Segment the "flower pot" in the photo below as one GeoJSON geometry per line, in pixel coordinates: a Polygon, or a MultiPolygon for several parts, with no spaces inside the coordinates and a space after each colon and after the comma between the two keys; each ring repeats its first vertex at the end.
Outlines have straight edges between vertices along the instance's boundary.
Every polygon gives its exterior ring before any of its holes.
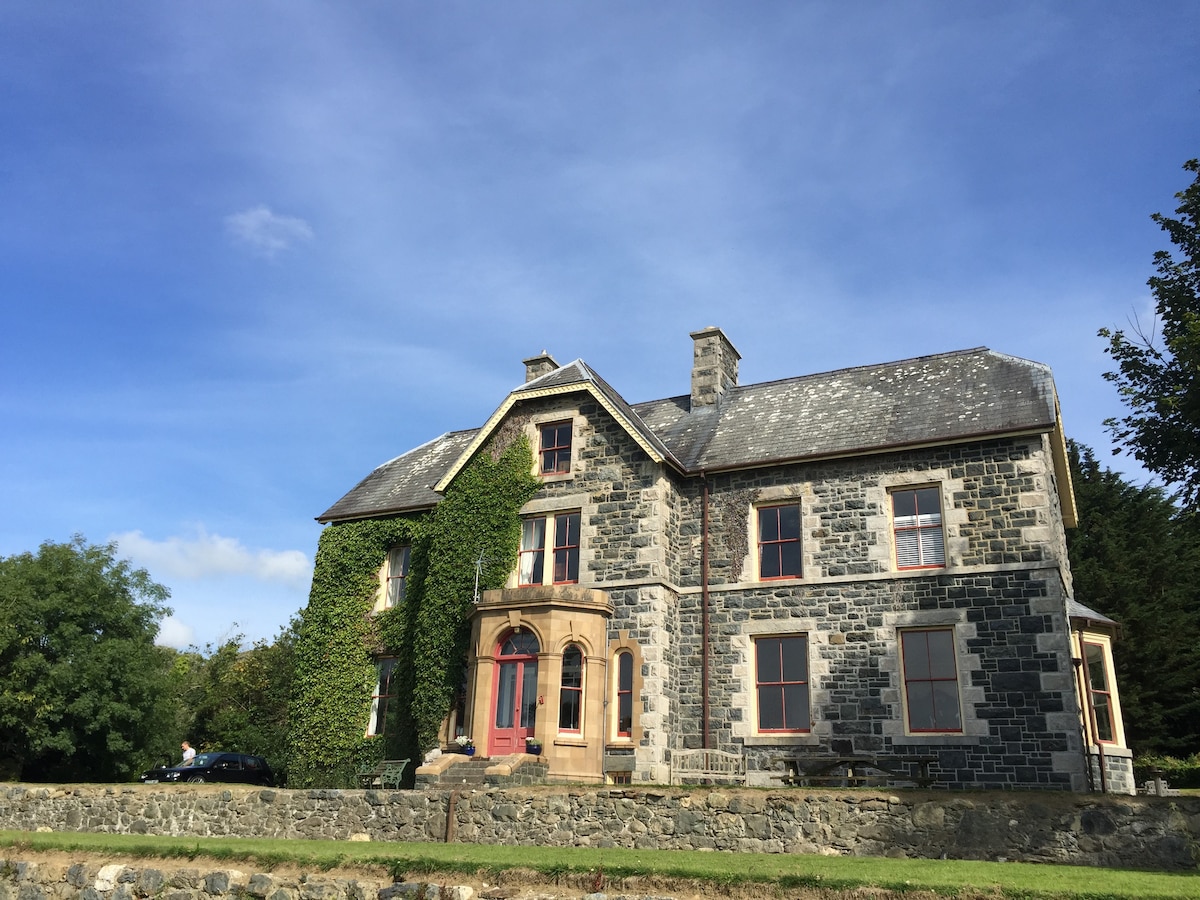
{"type": "Polygon", "coordinates": [[[535,755],[540,756],[542,752],[542,746],[541,742],[535,741],[526,741],[526,752],[535,755]]]}
{"type": "Polygon", "coordinates": [[[468,747],[463,748],[463,752],[469,757],[473,757],[475,755],[476,749],[473,745],[468,747]]]}

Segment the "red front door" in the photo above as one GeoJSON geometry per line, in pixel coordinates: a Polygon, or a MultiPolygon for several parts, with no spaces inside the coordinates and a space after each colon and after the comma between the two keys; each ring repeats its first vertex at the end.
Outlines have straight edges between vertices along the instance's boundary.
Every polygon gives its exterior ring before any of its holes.
{"type": "Polygon", "coordinates": [[[525,737],[533,736],[537,709],[537,655],[540,648],[536,638],[531,632],[514,632],[501,642],[497,654],[496,679],[493,692],[493,721],[488,754],[494,756],[525,751],[525,737]]]}

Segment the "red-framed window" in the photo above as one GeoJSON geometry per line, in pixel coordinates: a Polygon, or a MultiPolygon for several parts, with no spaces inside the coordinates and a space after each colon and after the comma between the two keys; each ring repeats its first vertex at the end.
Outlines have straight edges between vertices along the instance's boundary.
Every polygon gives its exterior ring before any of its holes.
{"type": "Polygon", "coordinates": [[[758,530],[759,576],[761,580],[795,577],[801,576],[801,521],[799,503],[758,508],[758,530]]]}
{"type": "Polygon", "coordinates": [[[906,703],[907,727],[910,732],[956,733],[962,730],[954,633],[953,627],[903,630],[900,634],[901,650],[906,703]]]}
{"type": "Polygon", "coordinates": [[[388,710],[390,702],[395,696],[394,680],[393,676],[396,662],[395,658],[386,657],[376,660],[377,674],[377,682],[375,691],[372,695],[370,717],[366,734],[370,736],[384,735],[388,710]]]}
{"type": "Polygon", "coordinates": [[[632,738],[633,704],[633,654],[627,651],[623,651],[617,654],[617,718],[616,735],[620,738],[632,738]]]}
{"type": "Polygon", "coordinates": [[[1094,738],[1103,743],[1115,743],[1115,737],[1112,695],[1104,647],[1100,644],[1084,642],[1084,648],[1092,710],[1094,714],[1095,731],[1094,738]]]}
{"type": "Polygon", "coordinates": [[[546,530],[546,517],[541,517],[525,518],[522,523],[522,537],[519,558],[518,586],[542,585],[544,577],[544,565],[546,530]]]}
{"type": "Polygon", "coordinates": [[[571,472],[572,434],[572,423],[568,421],[544,425],[540,427],[540,470],[542,474],[563,474],[571,472]]]}
{"type": "Polygon", "coordinates": [[[580,513],[557,514],[554,519],[555,525],[553,555],[553,584],[578,583],[579,577],[580,513]]]}
{"type": "Polygon", "coordinates": [[[807,637],[803,635],[760,637],[755,639],[756,668],[757,722],[759,732],[783,732],[800,733],[810,731],[811,725],[807,637]]]}
{"type": "Polygon", "coordinates": [[[392,548],[389,552],[388,557],[387,581],[385,607],[392,608],[403,602],[406,591],[406,583],[409,571],[410,557],[410,548],[406,546],[392,548]]]}
{"type": "Polygon", "coordinates": [[[559,732],[581,733],[583,693],[583,654],[578,645],[571,644],[564,650],[562,661],[559,713],[559,732]]]}
{"type": "Polygon", "coordinates": [[[916,489],[897,490],[892,492],[893,519],[897,567],[901,569],[944,567],[945,555],[941,508],[940,491],[936,486],[916,489]]]}

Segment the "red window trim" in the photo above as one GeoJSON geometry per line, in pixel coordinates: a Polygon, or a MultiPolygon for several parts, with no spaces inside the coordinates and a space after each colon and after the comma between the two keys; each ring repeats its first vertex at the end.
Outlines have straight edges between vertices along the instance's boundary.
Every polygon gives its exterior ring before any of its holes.
{"type": "MultiPolygon", "coordinates": [[[[553,544],[551,557],[552,569],[551,576],[553,584],[574,584],[579,582],[578,573],[580,545],[578,541],[580,540],[581,514],[576,512],[554,514],[554,534],[552,538],[548,538],[553,544]],[[576,543],[558,544],[559,536],[559,521],[565,519],[570,519],[572,516],[577,520],[576,531],[576,543]],[[569,560],[573,554],[575,560],[576,578],[557,579],[559,553],[564,554],[568,562],[564,567],[564,571],[569,573],[570,569],[569,560]]],[[[566,539],[570,541],[570,523],[565,526],[566,539]]]]}
{"type": "MultiPolygon", "coordinates": [[[[804,680],[783,680],[782,656],[784,640],[802,640],[805,645],[806,662],[809,651],[808,634],[789,634],[773,635],[767,634],[754,637],[755,661],[755,702],[757,708],[761,701],[760,692],[762,687],[783,689],[786,685],[803,685],[808,695],[808,705],[810,718],[812,713],[811,680],[810,673],[806,667],[804,680]],[[760,641],[775,640],[780,641],[780,682],[760,681],[758,675],[758,655],[761,649],[760,641]]],[[[802,727],[765,728],[761,722],[757,722],[757,732],[761,734],[802,734],[811,733],[811,721],[806,721],[802,727]]],[[[786,704],[784,710],[786,714],[786,704]]]]}
{"type": "Polygon", "coordinates": [[[888,493],[892,504],[894,547],[898,549],[899,541],[894,538],[902,532],[917,532],[917,556],[923,556],[921,534],[925,531],[939,531],[942,537],[942,561],[937,563],[920,563],[916,565],[902,565],[896,552],[896,566],[898,571],[910,571],[926,569],[940,569],[946,567],[944,520],[941,501],[940,490],[937,485],[923,485],[925,486],[897,488],[888,493]],[[938,523],[921,525],[919,520],[922,513],[917,501],[920,490],[937,489],[939,494],[938,509],[938,523]],[[913,493],[917,523],[912,525],[896,525],[895,496],[904,493],[913,493]]]}
{"type": "Polygon", "coordinates": [[[1083,650],[1086,659],[1087,647],[1095,647],[1099,652],[1102,663],[1105,687],[1103,691],[1094,689],[1090,683],[1091,665],[1088,664],[1088,680],[1087,689],[1090,693],[1089,698],[1093,714],[1097,708],[1095,697],[1101,695],[1107,698],[1106,708],[1108,716],[1108,724],[1112,737],[1108,739],[1101,738],[1099,734],[1099,725],[1098,720],[1093,729],[1091,721],[1087,730],[1092,733],[1091,737],[1099,743],[1110,745],[1118,745],[1116,738],[1117,732],[1115,711],[1113,707],[1113,695],[1110,678],[1108,659],[1104,651],[1104,644],[1096,641],[1082,640],[1083,650]]]}
{"type": "MultiPolygon", "coordinates": [[[[803,568],[802,561],[800,571],[794,574],[762,575],[761,569],[763,554],[763,547],[793,543],[800,546],[803,530],[802,517],[799,503],[778,503],[757,507],[758,544],[759,580],[764,581],[791,579],[803,577],[803,568]],[[778,510],[786,508],[797,508],[799,524],[796,538],[780,538],[775,540],[765,541],[761,539],[761,517],[764,512],[778,510]]],[[[776,515],[778,524],[778,512],[776,515]]]]}
{"type": "Polygon", "coordinates": [[[564,650],[562,667],[560,671],[560,708],[558,730],[560,734],[573,735],[581,735],[583,720],[583,682],[585,658],[581,647],[576,644],[570,644],[564,650]],[[567,651],[573,649],[579,654],[579,685],[567,685],[561,676],[565,673],[565,660],[567,651]],[[563,727],[561,720],[562,710],[562,699],[569,694],[573,694],[575,699],[578,722],[577,727],[563,727]]]}
{"type": "Polygon", "coordinates": [[[539,470],[541,475],[561,475],[570,473],[572,460],[573,426],[570,420],[556,422],[539,425],[539,470]],[[559,435],[565,430],[566,444],[558,443],[559,435]],[[554,468],[547,468],[546,463],[549,456],[554,462],[554,468]],[[548,435],[554,443],[547,445],[548,435]]]}
{"type": "Polygon", "coordinates": [[[619,738],[632,738],[633,728],[633,655],[629,650],[622,650],[617,653],[617,687],[616,724],[615,735],[619,738]],[[628,705],[628,726],[622,730],[622,722],[626,717],[622,714],[628,705]],[[628,665],[628,687],[625,686],[624,669],[628,665]]]}

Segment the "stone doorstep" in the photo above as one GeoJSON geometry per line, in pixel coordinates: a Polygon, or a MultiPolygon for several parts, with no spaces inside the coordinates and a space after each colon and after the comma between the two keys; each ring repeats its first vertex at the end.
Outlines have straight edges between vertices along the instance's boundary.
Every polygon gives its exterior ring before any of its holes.
{"type": "Polygon", "coordinates": [[[448,752],[415,769],[419,787],[433,787],[462,783],[482,785],[489,782],[508,782],[523,766],[538,762],[539,757],[524,752],[495,757],[480,757],[448,752]]]}

